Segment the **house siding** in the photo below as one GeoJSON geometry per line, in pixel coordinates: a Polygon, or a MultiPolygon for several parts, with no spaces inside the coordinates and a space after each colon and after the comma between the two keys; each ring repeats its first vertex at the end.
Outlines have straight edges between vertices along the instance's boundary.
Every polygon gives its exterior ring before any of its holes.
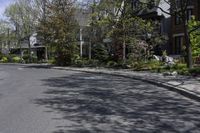
{"type": "MultiPolygon", "coordinates": [[[[175,22],[176,17],[174,16],[172,16],[171,21],[171,28],[170,43],[170,54],[178,54],[175,52],[179,50],[176,49],[176,43],[175,43],[176,41],[175,36],[178,35],[182,36],[183,38],[182,45],[186,44],[185,43],[184,34],[183,33],[184,33],[183,24],[180,24],[176,25],[175,22]],[[182,34],[184,35],[180,35],[182,34]]],[[[199,19],[200,21],[200,1],[198,0],[192,0],[192,2],[193,2],[191,6],[188,6],[188,9],[192,9],[192,15],[194,15],[198,21],[199,19]]],[[[182,48],[181,51],[183,50],[182,48]]],[[[183,49],[183,46],[182,47],[183,49]]]]}

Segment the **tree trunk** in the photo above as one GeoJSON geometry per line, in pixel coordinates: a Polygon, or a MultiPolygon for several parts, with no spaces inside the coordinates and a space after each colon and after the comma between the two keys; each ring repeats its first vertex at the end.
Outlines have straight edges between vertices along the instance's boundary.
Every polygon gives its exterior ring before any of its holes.
{"type": "Polygon", "coordinates": [[[83,55],[83,45],[82,32],[82,27],[80,27],[80,55],[81,59],[83,55]]]}
{"type": "Polygon", "coordinates": [[[123,44],[123,61],[125,64],[126,60],[126,44],[124,39],[123,44]]]}
{"type": "Polygon", "coordinates": [[[29,63],[32,63],[32,58],[31,47],[30,40],[30,36],[28,36],[28,41],[29,53],[29,63]]]}
{"type": "Polygon", "coordinates": [[[46,44],[45,49],[45,60],[47,63],[48,59],[48,48],[46,44]]]}
{"type": "Polygon", "coordinates": [[[125,64],[126,60],[126,41],[125,28],[125,24],[123,22],[123,33],[124,31],[123,40],[123,61],[125,64]]]}
{"type": "Polygon", "coordinates": [[[187,66],[190,70],[193,66],[192,53],[192,49],[189,35],[188,28],[187,24],[184,24],[184,36],[185,34],[184,38],[185,36],[186,50],[186,58],[187,66]]]}
{"type": "Polygon", "coordinates": [[[20,57],[22,64],[23,62],[23,53],[21,43],[19,37],[17,41],[19,48],[20,46],[20,57]]]}
{"type": "Polygon", "coordinates": [[[9,53],[10,53],[11,48],[10,43],[10,29],[8,27],[7,35],[7,39],[8,37],[7,42],[9,53]]]}
{"type": "Polygon", "coordinates": [[[91,40],[89,43],[89,60],[91,60],[91,40]]]}

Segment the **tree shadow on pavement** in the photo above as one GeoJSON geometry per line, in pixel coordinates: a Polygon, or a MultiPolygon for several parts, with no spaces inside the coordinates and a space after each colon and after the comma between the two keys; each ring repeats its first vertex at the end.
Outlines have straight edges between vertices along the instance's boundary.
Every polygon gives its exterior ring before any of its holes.
{"type": "Polygon", "coordinates": [[[46,107],[54,112],[61,114],[62,118],[53,119],[59,121],[59,120],[66,121],[63,126],[57,126],[57,131],[52,133],[154,133],[179,132],[183,133],[198,132],[200,125],[200,108],[199,104],[193,101],[189,100],[174,92],[171,92],[163,88],[160,88],[153,85],[126,78],[104,75],[98,75],[82,73],[75,73],[75,74],[62,77],[55,77],[42,80],[44,86],[50,88],[44,92],[44,97],[35,100],[35,104],[46,107]]]}
{"type": "Polygon", "coordinates": [[[23,68],[28,68],[41,69],[50,69],[54,66],[52,65],[30,65],[26,66],[23,66],[23,68]]]}

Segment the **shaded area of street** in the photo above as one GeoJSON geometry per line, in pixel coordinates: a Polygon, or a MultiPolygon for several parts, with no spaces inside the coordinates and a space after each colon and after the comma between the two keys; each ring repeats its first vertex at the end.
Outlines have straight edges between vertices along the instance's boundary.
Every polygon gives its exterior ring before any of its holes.
{"type": "Polygon", "coordinates": [[[169,91],[165,89],[161,88],[135,80],[110,76],[81,73],[77,73],[72,75],[61,77],[56,77],[43,80],[45,86],[49,86],[52,88],[45,91],[46,97],[36,100],[36,104],[44,105],[48,108],[51,108],[53,111],[61,113],[63,117],[59,119],[65,119],[71,122],[62,127],[54,133],[63,133],[67,132],[78,133],[93,133],[98,132],[117,133],[140,132],[144,132],[148,133],[153,132],[199,132],[200,122],[200,106],[194,102],[187,99],[178,94],[169,91]]]}
{"type": "Polygon", "coordinates": [[[39,67],[28,67],[5,65],[0,65],[0,128],[0,133],[158,133],[163,133],[167,132],[178,133],[198,133],[200,130],[200,103],[194,101],[184,97],[181,95],[163,88],[136,80],[121,77],[98,74],[92,74],[70,71],[55,70],[39,67]]]}

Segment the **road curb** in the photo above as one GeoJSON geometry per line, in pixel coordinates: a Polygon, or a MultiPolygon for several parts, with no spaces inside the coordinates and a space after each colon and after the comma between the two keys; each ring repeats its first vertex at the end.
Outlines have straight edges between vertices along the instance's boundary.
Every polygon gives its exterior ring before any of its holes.
{"type": "Polygon", "coordinates": [[[131,75],[126,75],[119,72],[113,71],[107,72],[99,70],[97,71],[84,70],[71,68],[54,67],[53,67],[50,69],[65,70],[76,71],[88,73],[99,74],[103,74],[117,76],[128,78],[133,78],[131,79],[139,80],[145,82],[161,87],[163,87],[171,91],[176,92],[186,97],[197,101],[200,102],[200,96],[193,92],[187,90],[181,87],[174,86],[174,85],[167,83],[157,80],[153,79],[145,78],[141,76],[131,75]]]}

